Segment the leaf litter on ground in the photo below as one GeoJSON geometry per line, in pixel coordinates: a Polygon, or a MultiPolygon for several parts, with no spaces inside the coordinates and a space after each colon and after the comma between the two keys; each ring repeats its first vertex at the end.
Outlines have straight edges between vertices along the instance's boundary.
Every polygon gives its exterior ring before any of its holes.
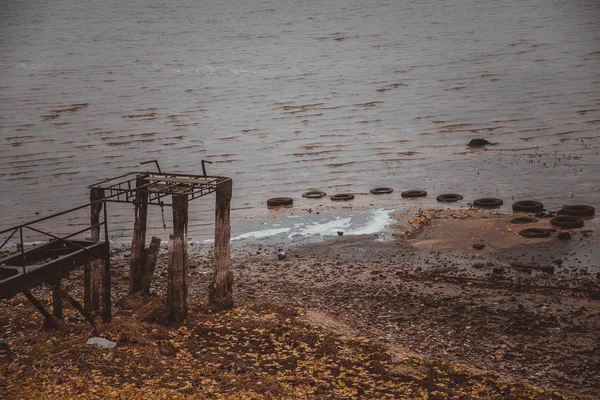
{"type": "Polygon", "coordinates": [[[564,398],[559,394],[517,382],[508,382],[492,374],[475,374],[465,366],[442,360],[429,360],[409,356],[398,358],[383,344],[366,337],[340,333],[314,324],[306,318],[306,311],[297,305],[286,303],[261,301],[247,302],[227,311],[211,312],[201,303],[190,304],[188,319],[181,326],[167,326],[142,321],[135,312],[116,315],[111,325],[100,325],[100,336],[119,344],[111,349],[102,349],[84,344],[93,335],[85,321],[66,318],[58,331],[39,331],[42,319],[34,314],[31,306],[20,296],[0,303],[5,312],[0,325],[0,336],[8,341],[11,351],[0,358],[0,397],[10,399],[60,399],[71,398],[94,399],[255,399],[272,398],[299,399],[312,398],[335,399],[400,399],[404,398],[419,399],[517,398],[540,399],[564,398]]]}

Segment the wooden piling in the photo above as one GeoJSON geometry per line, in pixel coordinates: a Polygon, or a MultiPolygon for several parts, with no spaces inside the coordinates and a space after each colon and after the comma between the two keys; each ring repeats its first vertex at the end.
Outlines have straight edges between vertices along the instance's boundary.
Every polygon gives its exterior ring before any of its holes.
{"type": "Polygon", "coordinates": [[[155,268],[158,256],[159,249],[161,241],[159,237],[153,236],[149,248],[145,252],[145,257],[143,269],[142,280],[142,292],[145,294],[149,294],[155,268]]]}
{"type": "Polygon", "coordinates": [[[136,194],[134,204],[134,210],[135,216],[131,250],[130,262],[129,293],[134,293],[142,290],[142,286],[144,262],[145,241],[147,220],[148,200],[148,192],[144,186],[147,182],[145,180],[145,175],[141,174],[136,177],[136,194]]]}
{"type": "Polygon", "coordinates": [[[173,233],[170,237],[168,247],[168,275],[167,308],[169,321],[179,323],[183,321],[187,315],[187,298],[188,294],[187,277],[188,271],[187,248],[188,199],[186,194],[172,194],[173,221],[173,233]]]}
{"type": "MultiPolygon", "coordinates": [[[[84,309],[89,312],[94,312],[99,310],[100,294],[100,280],[102,265],[102,260],[95,260],[85,265],[84,276],[85,281],[84,288],[84,309]]],[[[100,226],[98,225],[100,221],[100,213],[102,210],[102,202],[97,201],[104,198],[104,189],[92,188],[90,191],[90,202],[97,202],[90,207],[91,225],[91,240],[98,243],[100,236],[100,226]]]]}
{"type": "Polygon", "coordinates": [[[103,288],[103,307],[102,314],[104,323],[110,323],[112,316],[111,284],[111,272],[110,249],[108,230],[108,221],[107,206],[105,201],[104,206],[104,216],[105,256],[102,280],[103,288]]]}
{"type": "Polygon", "coordinates": [[[56,276],[51,282],[52,291],[53,307],[53,316],[59,319],[63,319],[63,314],[62,299],[60,281],[60,276],[56,276]]]}
{"type": "Polygon", "coordinates": [[[84,308],[89,311],[90,310],[91,296],[91,263],[87,261],[84,265],[84,308]]]}
{"type": "Polygon", "coordinates": [[[232,195],[232,181],[229,179],[217,185],[216,192],[215,227],[214,279],[209,286],[209,307],[216,309],[225,309],[233,306],[233,295],[232,291],[233,281],[233,275],[230,269],[230,239],[231,235],[230,218],[230,206],[232,195]]]}

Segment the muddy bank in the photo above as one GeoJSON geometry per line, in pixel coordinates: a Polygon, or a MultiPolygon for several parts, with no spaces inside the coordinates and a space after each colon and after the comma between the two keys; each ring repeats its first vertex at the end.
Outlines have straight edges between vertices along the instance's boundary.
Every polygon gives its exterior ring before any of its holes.
{"type": "MultiPolygon", "coordinates": [[[[398,217],[393,229],[394,239],[385,241],[374,235],[340,236],[323,242],[295,245],[266,238],[255,238],[234,242],[232,268],[235,274],[235,297],[238,305],[265,300],[295,304],[307,309],[313,320],[329,328],[350,334],[362,334],[382,342],[399,354],[430,360],[451,361],[465,366],[474,373],[488,373],[509,381],[536,385],[561,392],[567,398],[595,398],[595,391],[600,383],[600,302],[594,295],[599,289],[597,275],[600,271],[598,225],[595,220],[587,220],[585,228],[570,230],[571,240],[559,240],[556,232],[548,239],[526,239],[515,233],[522,228],[509,223],[513,216],[477,211],[443,210],[426,210],[398,217]],[[278,260],[277,253],[281,248],[287,252],[286,259],[278,260]]],[[[190,301],[205,301],[213,267],[211,246],[207,244],[190,245],[190,301]]],[[[127,294],[128,253],[119,249],[113,258],[115,300],[127,294]]],[[[164,251],[160,257],[152,292],[159,297],[166,296],[166,255],[164,251]]],[[[67,290],[76,293],[82,289],[80,271],[64,282],[67,290]]],[[[540,219],[536,226],[547,227],[548,219],[540,219]]]]}
{"type": "MultiPolygon", "coordinates": [[[[571,230],[572,240],[565,241],[552,237],[548,239],[526,239],[515,233],[524,226],[509,224],[514,215],[498,215],[474,211],[431,211],[398,225],[398,241],[383,242],[374,237],[340,237],[324,243],[307,245],[288,251],[288,260],[276,261],[271,252],[261,253],[262,245],[257,245],[257,254],[235,261],[238,299],[276,298],[296,301],[345,323],[353,329],[379,338],[409,353],[429,358],[450,359],[467,364],[477,370],[491,371],[511,378],[557,388],[569,388],[572,397],[593,398],[600,368],[600,339],[597,332],[600,327],[600,303],[597,296],[599,271],[597,224],[589,220],[586,229],[571,230]]],[[[548,227],[548,219],[537,222],[536,226],[548,227]]]]}

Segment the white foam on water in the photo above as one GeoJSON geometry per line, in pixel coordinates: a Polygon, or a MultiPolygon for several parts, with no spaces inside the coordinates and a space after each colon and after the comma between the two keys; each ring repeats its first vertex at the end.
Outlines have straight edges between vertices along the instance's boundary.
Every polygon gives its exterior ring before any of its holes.
{"type": "Polygon", "coordinates": [[[359,235],[374,234],[380,232],[385,229],[385,227],[391,224],[393,220],[390,216],[390,214],[393,210],[378,209],[373,211],[373,219],[363,227],[348,231],[343,234],[350,235],[359,235]]]}
{"type": "MultiPolygon", "coordinates": [[[[262,224],[269,224],[272,228],[248,232],[232,238],[231,240],[237,240],[251,238],[263,238],[280,235],[287,232],[287,239],[294,239],[300,237],[323,236],[336,236],[338,231],[342,231],[346,235],[365,235],[378,233],[384,231],[387,226],[394,222],[390,215],[393,210],[377,209],[376,210],[352,212],[346,213],[342,216],[336,215],[324,216],[324,222],[310,220],[312,221],[299,222],[295,221],[291,224],[290,218],[297,218],[302,216],[287,216],[279,220],[277,224],[265,223],[262,224]],[[283,225],[292,225],[288,227],[275,228],[283,225]]],[[[203,243],[214,243],[213,239],[203,241],[203,243]]]]}
{"type": "Polygon", "coordinates": [[[261,238],[278,235],[278,234],[283,233],[289,232],[292,228],[279,228],[277,229],[268,229],[264,230],[245,233],[236,237],[235,237],[230,240],[236,240],[248,238],[261,238]]]}
{"type": "Polygon", "coordinates": [[[323,224],[315,223],[305,227],[305,228],[298,232],[294,232],[288,236],[290,238],[296,235],[306,236],[317,235],[332,235],[337,234],[337,231],[343,229],[348,226],[351,222],[351,218],[338,218],[337,219],[323,224]]]}

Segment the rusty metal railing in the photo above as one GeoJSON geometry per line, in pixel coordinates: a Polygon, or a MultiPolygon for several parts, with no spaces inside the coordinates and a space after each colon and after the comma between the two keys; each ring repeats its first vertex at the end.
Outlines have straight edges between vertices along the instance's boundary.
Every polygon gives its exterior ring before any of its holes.
{"type": "MultiPolygon", "coordinates": [[[[1,251],[15,235],[18,231],[19,235],[17,246],[17,251],[21,256],[21,263],[23,267],[23,272],[25,272],[26,256],[26,251],[24,237],[24,230],[29,230],[48,237],[66,245],[75,247],[90,253],[100,258],[102,254],[79,244],[69,240],[70,239],[85,232],[101,226],[105,226],[105,241],[108,245],[107,219],[106,206],[106,199],[102,199],[63,211],[22,224],[6,229],[0,231],[0,235],[10,233],[0,246],[1,251]],[[64,236],[58,236],[32,226],[33,225],[69,214],[79,210],[99,204],[102,203],[105,212],[103,221],[96,224],[92,224],[83,229],[77,231],[64,236]]],[[[56,243],[50,242],[35,248],[39,250],[56,243]]],[[[2,264],[2,259],[0,259],[0,264],[2,264]]]]}

